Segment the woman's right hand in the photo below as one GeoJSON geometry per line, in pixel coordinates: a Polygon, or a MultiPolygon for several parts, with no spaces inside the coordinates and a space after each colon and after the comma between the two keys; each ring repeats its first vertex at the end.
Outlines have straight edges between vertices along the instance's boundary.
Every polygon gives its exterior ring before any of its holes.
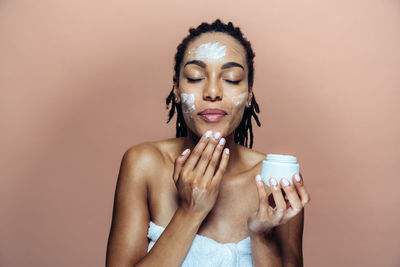
{"type": "Polygon", "coordinates": [[[179,208],[187,212],[191,212],[199,215],[205,218],[214,205],[216,201],[219,191],[219,186],[227,166],[229,158],[229,148],[223,149],[226,142],[224,138],[220,138],[219,132],[213,135],[211,131],[207,131],[201,138],[195,147],[192,152],[188,149],[183,152],[175,161],[174,172],[173,177],[176,184],[179,196],[179,208]],[[220,159],[219,166],[217,165],[220,159]]]}

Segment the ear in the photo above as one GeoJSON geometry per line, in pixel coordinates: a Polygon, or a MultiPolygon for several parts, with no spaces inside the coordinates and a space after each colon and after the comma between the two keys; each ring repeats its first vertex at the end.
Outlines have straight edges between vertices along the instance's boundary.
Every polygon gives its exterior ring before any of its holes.
{"type": "Polygon", "coordinates": [[[176,82],[174,82],[173,92],[174,94],[174,98],[173,100],[175,103],[179,103],[180,102],[180,98],[179,89],[177,86],[176,82]]]}
{"type": "Polygon", "coordinates": [[[250,103],[253,97],[253,93],[252,88],[249,88],[248,98],[247,99],[246,104],[245,104],[248,109],[250,107],[249,103],[250,103]]]}

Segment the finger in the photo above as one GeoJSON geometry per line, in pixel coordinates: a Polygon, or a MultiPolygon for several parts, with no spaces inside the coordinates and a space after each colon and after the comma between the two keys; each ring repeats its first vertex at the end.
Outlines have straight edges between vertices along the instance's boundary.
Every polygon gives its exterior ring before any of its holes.
{"type": "Polygon", "coordinates": [[[297,174],[294,174],[292,179],[298,193],[301,200],[301,202],[303,206],[309,202],[310,202],[311,198],[309,193],[306,189],[304,185],[303,179],[301,173],[297,174]]]}
{"type": "Polygon", "coordinates": [[[185,162],[190,154],[190,150],[188,147],[187,149],[183,151],[181,155],[176,158],[174,166],[174,170],[173,175],[174,182],[177,182],[179,177],[179,175],[183,167],[185,162]]]}
{"type": "Polygon", "coordinates": [[[264,183],[261,178],[260,174],[257,174],[255,178],[256,180],[257,189],[258,193],[259,201],[259,212],[261,216],[264,216],[266,214],[267,214],[269,206],[268,201],[268,197],[264,183]]]}
{"type": "Polygon", "coordinates": [[[215,149],[218,143],[221,136],[220,132],[216,132],[213,137],[212,139],[211,137],[199,160],[193,171],[196,178],[200,179],[201,179],[201,181],[204,176],[205,171],[209,163],[215,149]]]}
{"type": "Polygon", "coordinates": [[[207,131],[201,138],[196,145],[192,152],[190,157],[188,158],[186,163],[184,167],[187,171],[192,171],[201,155],[209,140],[212,134],[212,131],[207,131]]]}
{"type": "Polygon", "coordinates": [[[287,206],[283,195],[280,187],[275,178],[270,178],[269,182],[270,184],[270,186],[273,196],[276,207],[279,210],[286,210],[287,208],[287,206]]]}
{"type": "Polygon", "coordinates": [[[226,170],[228,164],[230,153],[229,148],[225,148],[223,151],[221,160],[217,171],[212,179],[211,184],[214,188],[219,188],[219,185],[226,170]]]}
{"type": "Polygon", "coordinates": [[[289,201],[292,208],[296,210],[299,210],[303,208],[303,206],[300,199],[295,187],[285,178],[282,178],[281,181],[282,188],[283,188],[289,201]]]}
{"type": "Polygon", "coordinates": [[[205,172],[204,177],[204,182],[206,183],[210,183],[216,171],[217,165],[218,167],[219,160],[221,157],[221,153],[223,150],[224,146],[226,142],[225,138],[221,138],[219,142],[214,151],[210,161],[205,172]]]}

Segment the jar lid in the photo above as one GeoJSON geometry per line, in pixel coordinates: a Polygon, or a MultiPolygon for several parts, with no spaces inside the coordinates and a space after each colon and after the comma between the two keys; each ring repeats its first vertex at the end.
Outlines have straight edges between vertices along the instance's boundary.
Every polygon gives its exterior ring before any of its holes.
{"type": "Polygon", "coordinates": [[[296,163],[296,157],[291,155],[273,154],[267,154],[266,159],[268,161],[280,162],[287,163],[296,163]]]}

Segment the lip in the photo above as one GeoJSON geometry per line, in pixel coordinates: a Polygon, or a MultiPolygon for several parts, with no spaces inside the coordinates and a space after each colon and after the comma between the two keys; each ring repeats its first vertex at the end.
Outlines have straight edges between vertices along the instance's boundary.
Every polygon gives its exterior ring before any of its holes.
{"type": "Polygon", "coordinates": [[[205,109],[202,111],[197,114],[199,115],[225,115],[228,113],[224,111],[224,110],[216,108],[208,108],[210,109],[205,109]]]}
{"type": "Polygon", "coordinates": [[[226,113],[224,110],[216,108],[207,108],[209,109],[204,109],[204,110],[198,113],[198,114],[201,118],[207,122],[217,122],[227,115],[227,111],[226,113]]]}
{"type": "Polygon", "coordinates": [[[227,115],[225,114],[200,114],[199,116],[203,119],[208,122],[216,122],[220,120],[227,115]]]}

